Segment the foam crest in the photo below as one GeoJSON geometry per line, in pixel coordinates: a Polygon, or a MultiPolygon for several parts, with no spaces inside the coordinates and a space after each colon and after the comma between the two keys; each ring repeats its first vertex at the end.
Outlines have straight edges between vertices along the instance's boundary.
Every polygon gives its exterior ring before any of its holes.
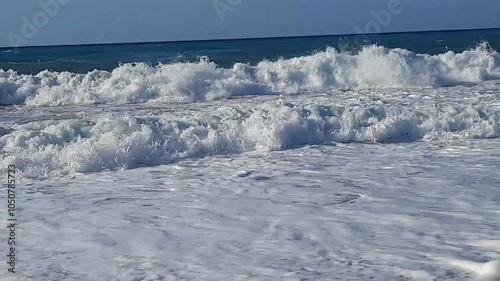
{"type": "Polygon", "coordinates": [[[498,109],[475,106],[450,106],[439,109],[419,110],[401,107],[369,107],[353,106],[349,107],[319,104],[303,105],[282,104],[273,101],[248,110],[225,106],[213,112],[175,118],[168,116],[132,117],[99,117],[96,121],[74,120],[32,122],[4,129],[0,141],[1,165],[14,164],[28,176],[36,177],[46,175],[76,172],[90,172],[134,168],[144,166],[166,164],[186,158],[254,151],[282,150],[301,146],[337,142],[347,143],[351,142],[376,143],[479,138],[500,138],[500,113],[498,109]]]}
{"type": "Polygon", "coordinates": [[[199,62],[165,64],[157,66],[150,66],[142,63],[122,65],[110,72],[95,70],[86,74],[62,72],[43,71],[35,75],[21,75],[11,70],[0,70],[0,104],[25,104],[31,106],[49,106],[83,104],[114,104],[141,103],[153,101],[172,102],[181,102],[214,100],[232,96],[278,94],[294,94],[310,91],[320,91],[332,89],[403,88],[439,87],[467,83],[473,83],[487,80],[500,79],[500,55],[483,43],[476,48],[459,53],[449,52],[438,55],[416,54],[404,49],[390,49],[374,45],[364,47],[357,53],[340,52],[332,48],[312,55],[274,61],[263,61],[255,65],[237,63],[231,68],[222,68],[205,58],[201,58],[199,62]]]}

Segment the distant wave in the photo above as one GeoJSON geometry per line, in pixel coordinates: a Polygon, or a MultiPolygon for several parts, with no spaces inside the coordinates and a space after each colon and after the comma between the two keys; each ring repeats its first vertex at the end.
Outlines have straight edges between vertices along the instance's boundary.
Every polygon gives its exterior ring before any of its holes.
{"type": "Polygon", "coordinates": [[[481,106],[449,106],[424,110],[398,106],[386,107],[345,107],[319,103],[307,105],[282,104],[276,101],[245,109],[223,106],[212,112],[198,113],[200,115],[175,117],[170,116],[138,117],[99,117],[96,121],[72,120],[56,121],[38,121],[0,129],[0,165],[15,164],[26,176],[35,177],[56,173],[89,172],[134,168],[153,165],[167,164],[184,158],[262,150],[281,150],[305,145],[322,144],[332,142],[364,142],[374,143],[483,138],[500,138],[500,109],[481,106]]]}
{"type": "Polygon", "coordinates": [[[496,79],[500,79],[500,55],[486,44],[482,44],[475,48],[459,53],[449,52],[437,55],[418,54],[402,49],[390,49],[375,45],[363,47],[357,54],[338,51],[332,48],[311,55],[276,61],[263,61],[254,66],[237,62],[232,68],[222,68],[205,58],[195,63],[179,63],[165,64],[154,67],[142,63],[121,65],[110,72],[97,70],[84,74],[44,71],[34,75],[21,75],[11,70],[0,70],[0,104],[25,104],[31,106],[47,106],[78,104],[106,104],[142,103],[151,101],[176,102],[203,101],[242,95],[292,94],[310,90],[386,88],[438,87],[496,79]]]}

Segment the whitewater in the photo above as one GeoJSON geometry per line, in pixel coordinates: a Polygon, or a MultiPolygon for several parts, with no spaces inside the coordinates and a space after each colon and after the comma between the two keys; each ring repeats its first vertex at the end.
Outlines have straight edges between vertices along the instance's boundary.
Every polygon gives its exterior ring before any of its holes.
{"type": "MultiPolygon", "coordinates": [[[[19,180],[20,232],[19,280],[467,280],[500,281],[500,189],[500,54],[485,42],[462,52],[450,51],[434,55],[372,45],[351,52],[330,48],[301,56],[222,67],[206,56],[190,62],[179,61],[154,65],[142,62],[122,64],[112,70],[94,70],[87,73],[44,71],[34,74],[21,74],[12,69],[0,70],[0,168],[15,164],[19,180]]],[[[9,278],[3,262],[0,266],[0,280],[9,278]]],[[[1,212],[0,220],[6,221],[6,214],[1,212]]],[[[3,242],[0,251],[7,251],[3,242]]]]}
{"type": "Polygon", "coordinates": [[[50,106],[80,104],[117,104],[155,102],[185,102],[215,100],[234,96],[283,94],[290,95],[308,91],[322,91],[330,89],[405,88],[440,87],[500,79],[500,55],[485,42],[476,48],[459,53],[449,52],[434,56],[423,54],[416,54],[404,49],[389,49],[375,45],[363,47],[358,53],[340,52],[333,48],[311,55],[275,61],[263,61],[254,66],[237,62],[232,68],[221,68],[204,56],[196,63],[173,63],[154,67],[143,63],[122,65],[110,72],[97,70],[84,74],[44,71],[34,75],[20,75],[12,70],[0,70],[0,82],[1,104],[23,104],[31,106],[50,106]]]}

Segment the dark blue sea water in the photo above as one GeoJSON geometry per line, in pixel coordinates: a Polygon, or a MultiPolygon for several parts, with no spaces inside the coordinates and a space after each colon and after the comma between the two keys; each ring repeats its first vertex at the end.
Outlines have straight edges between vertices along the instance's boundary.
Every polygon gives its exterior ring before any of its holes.
{"type": "Polygon", "coordinates": [[[254,64],[265,59],[272,60],[306,55],[332,47],[345,51],[355,52],[363,45],[376,44],[391,48],[402,48],[417,53],[436,54],[443,53],[448,50],[459,52],[473,48],[481,42],[488,42],[493,49],[500,50],[500,29],[490,29],[488,30],[452,31],[384,34],[361,36],[357,35],[347,36],[334,36],[232,40],[177,42],[121,44],[109,45],[58,46],[50,47],[34,47],[22,48],[15,50],[7,48],[0,49],[0,68],[5,70],[12,69],[21,74],[34,74],[43,70],[64,71],[83,73],[96,69],[105,70],[111,70],[124,63],[143,62],[153,65],[160,63],[196,61],[201,57],[205,56],[223,67],[229,67],[238,62],[254,64]]]}

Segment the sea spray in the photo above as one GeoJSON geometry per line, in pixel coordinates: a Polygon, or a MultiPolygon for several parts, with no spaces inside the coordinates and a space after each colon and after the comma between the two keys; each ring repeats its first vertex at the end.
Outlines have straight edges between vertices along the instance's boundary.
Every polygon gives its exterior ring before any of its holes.
{"type": "Polygon", "coordinates": [[[202,58],[197,62],[183,62],[152,66],[142,63],[120,65],[111,72],[96,70],[83,74],[64,72],[43,71],[35,75],[21,75],[12,70],[0,70],[0,103],[5,105],[14,104],[24,104],[30,106],[48,106],[86,104],[118,104],[156,102],[185,102],[215,100],[233,96],[283,94],[289,95],[310,91],[325,91],[333,89],[412,88],[439,87],[481,82],[488,80],[500,79],[500,55],[485,43],[460,53],[448,52],[437,55],[417,54],[404,49],[390,49],[377,45],[366,46],[356,53],[344,52],[331,48],[311,55],[273,61],[262,61],[255,65],[237,63],[231,68],[223,68],[206,58],[202,58]]]}

